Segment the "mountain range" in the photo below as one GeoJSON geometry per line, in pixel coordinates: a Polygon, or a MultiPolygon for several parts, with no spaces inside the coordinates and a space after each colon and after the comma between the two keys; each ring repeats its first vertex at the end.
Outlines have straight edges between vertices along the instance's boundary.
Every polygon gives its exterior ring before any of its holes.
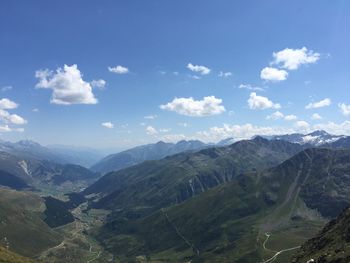
{"type": "Polygon", "coordinates": [[[209,147],[208,145],[200,141],[195,140],[191,141],[183,141],[185,140],[174,143],[166,143],[162,141],[153,144],[149,144],[140,146],[124,151],[115,154],[109,155],[98,162],[92,166],[91,165],[91,170],[102,173],[108,173],[106,172],[116,171],[128,167],[141,163],[145,161],[154,160],[158,160],[168,156],[183,152],[189,151],[189,152],[198,150],[209,147]]]}
{"type": "MultiPolygon", "coordinates": [[[[346,244],[345,236],[335,237],[347,229],[333,225],[345,225],[347,219],[341,219],[329,224],[320,232],[323,226],[350,205],[350,137],[328,135],[323,130],[306,135],[319,138],[306,143],[304,139],[293,142],[291,135],[267,139],[260,136],[232,143],[231,137],[219,145],[210,145],[197,141],[183,141],[176,144],[158,143],[134,148],[127,151],[124,165],[122,154],[111,155],[107,165],[114,165],[114,157],[123,167],[102,176],[76,164],[58,163],[37,153],[31,154],[29,149],[33,143],[19,143],[27,146],[16,146],[16,151],[0,152],[0,183],[4,188],[0,188],[0,247],[3,239],[10,243],[10,249],[20,254],[50,262],[85,262],[92,260],[99,262],[117,261],[122,262],[271,262],[301,262],[327,254],[345,250],[340,244],[346,244]],[[131,155],[137,164],[130,166],[131,155]],[[28,149],[21,154],[20,147],[28,149]],[[331,244],[329,248],[323,244],[331,244]]],[[[339,262],[335,261],[316,261],[321,262],[339,262]]],[[[339,218],[344,218],[345,212],[339,218]]]]}

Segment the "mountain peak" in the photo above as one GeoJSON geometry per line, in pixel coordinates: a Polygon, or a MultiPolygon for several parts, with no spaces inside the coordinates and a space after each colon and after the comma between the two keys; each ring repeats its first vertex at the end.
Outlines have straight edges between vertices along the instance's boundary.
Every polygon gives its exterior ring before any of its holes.
{"type": "Polygon", "coordinates": [[[328,136],[332,135],[327,132],[323,130],[318,130],[314,131],[306,135],[315,136],[328,136]]]}

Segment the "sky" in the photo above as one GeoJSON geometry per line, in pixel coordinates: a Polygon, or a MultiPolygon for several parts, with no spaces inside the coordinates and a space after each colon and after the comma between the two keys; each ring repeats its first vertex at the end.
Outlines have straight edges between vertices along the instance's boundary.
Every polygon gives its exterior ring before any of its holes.
{"type": "Polygon", "coordinates": [[[174,141],[185,139],[199,139],[206,142],[215,142],[225,138],[245,139],[257,134],[268,135],[298,132],[305,133],[321,128],[331,133],[350,135],[350,15],[350,1],[312,0],[308,1],[252,0],[204,0],[94,1],[90,0],[62,1],[33,1],[5,0],[0,2],[0,139],[14,141],[28,138],[44,145],[58,144],[104,148],[125,148],[161,140],[174,141]]]}

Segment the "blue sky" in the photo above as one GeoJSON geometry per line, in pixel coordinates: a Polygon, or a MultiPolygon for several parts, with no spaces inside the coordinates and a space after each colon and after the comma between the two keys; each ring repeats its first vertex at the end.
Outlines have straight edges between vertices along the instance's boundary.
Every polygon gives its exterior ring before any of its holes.
{"type": "Polygon", "coordinates": [[[44,144],[66,144],[105,148],[123,148],[160,140],[200,139],[206,141],[216,141],[226,137],[247,138],[255,134],[274,134],[292,132],[305,132],[320,129],[339,134],[350,134],[350,99],[349,95],[350,71],[350,31],[350,1],[202,1],[175,1],[152,0],[140,1],[1,1],[0,8],[0,138],[7,140],[31,139],[44,144]]]}

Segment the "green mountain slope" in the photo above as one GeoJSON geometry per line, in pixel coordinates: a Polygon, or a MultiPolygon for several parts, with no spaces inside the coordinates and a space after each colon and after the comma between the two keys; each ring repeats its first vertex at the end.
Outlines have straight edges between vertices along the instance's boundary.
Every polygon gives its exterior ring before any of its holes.
{"type": "Polygon", "coordinates": [[[231,182],[218,186],[176,205],[171,205],[165,208],[161,208],[152,213],[132,213],[128,208],[121,205],[110,216],[107,224],[96,233],[97,238],[113,253],[123,261],[128,260],[132,263],[136,258],[141,256],[153,261],[178,262],[192,261],[193,262],[256,262],[273,257],[279,251],[284,251],[278,255],[276,262],[287,262],[300,244],[315,234],[328,218],[332,217],[350,204],[350,196],[348,176],[350,172],[350,150],[312,149],[307,149],[287,160],[274,168],[268,169],[262,172],[251,172],[235,176],[231,182]],[[266,234],[271,236],[268,241],[266,234]]]}
{"type": "Polygon", "coordinates": [[[346,263],[350,262],[350,209],[345,209],[338,217],[338,218],[331,221],[313,238],[309,240],[303,245],[298,253],[294,257],[292,261],[294,263],[314,262],[317,263],[346,263]]]}
{"type": "Polygon", "coordinates": [[[33,263],[37,262],[33,260],[28,258],[23,257],[5,248],[0,246],[0,263],[33,263]]]}
{"type": "Polygon", "coordinates": [[[269,141],[260,137],[258,137],[253,140],[241,141],[226,147],[205,149],[195,153],[183,153],[165,158],[158,161],[150,161],[116,172],[107,174],[85,190],[82,194],[87,195],[93,194],[99,197],[98,201],[92,205],[97,208],[120,209],[130,208],[139,210],[134,213],[141,213],[181,202],[191,197],[201,193],[213,187],[230,181],[243,172],[259,170],[279,164],[301,150],[302,146],[283,141],[269,141]]]}
{"type": "Polygon", "coordinates": [[[22,255],[32,257],[36,256],[43,251],[49,248],[57,245],[62,241],[62,237],[49,227],[44,221],[44,211],[46,210],[45,201],[40,197],[32,193],[26,192],[20,192],[12,190],[0,189],[0,240],[5,240],[10,249],[22,255]]]}

